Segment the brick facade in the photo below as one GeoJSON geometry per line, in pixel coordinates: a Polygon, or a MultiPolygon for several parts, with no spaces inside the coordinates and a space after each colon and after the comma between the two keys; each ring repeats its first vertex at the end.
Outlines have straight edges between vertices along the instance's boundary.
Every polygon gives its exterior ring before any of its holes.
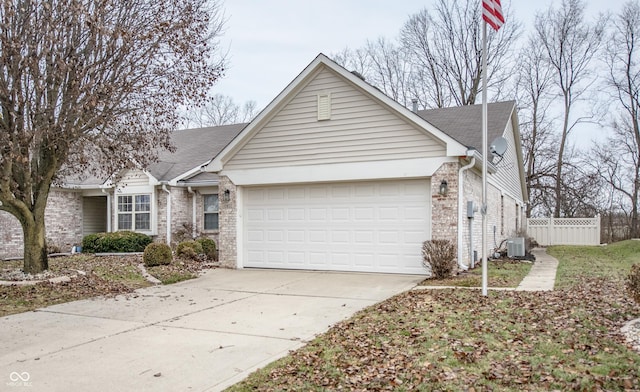
{"type": "MultiPolygon", "coordinates": [[[[57,247],[64,252],[70,251],[72,246],[81,244],[82,240],[83,215],[82,210],[82,197],[79,192],[56,189],[51,189],[45,213],[45,222],[46,236],[48,245],[57,247]]],[[[15,217],[5,211],[0,211],[0,252],[0,258],[17,257],[23,257],[23,234],[21,225],[15,217]]]]}
{"type": "Polygon", "coordinates": [[[219,260],[222,266],[229,268],[237,268],[237,218],[238,214],[237,207],[238,203],[237,194],[237,188],[227,176],[220,176],[219,180],[220,200],[220,209],[219,222],[220,226],[219,241],[219,260]],[[230,191],[230,201],[222,201],[222,195],[226,189],[230,191]]]}
{"type": "Polygon", "coordinates": [[[458,173],[459,163],[444,163],[434,174],[431,179],[431,185],[432,205],[431,207],[432,231],[431,235],[432,239],[447,239],[457,245],[457,229],[458,221],[457,208],[458,180],[458,173]],[[440,187],[443,180],[447,182],[448,192],[444,196],[439,194],[440,187]]]}
{"type": "MultiPolygon", "coordinates": [[[[193,197],[196,197],[196,218],[195,227],[196,237],[206,237],[214,240],[219,246],[218,230],[204,230],[204,193],[198,190],[191,190],[195,193],[190,193],[186,187],[170,187],[171,197],[171,238],[172,246],[176,246],[180,238],[180,234],[185,234],[188,238],[192,238],[193,216],[193,197]]],[[[160,187],[157,188],[157,210],[158,228],[155,240],[159,242],[166,242],[167,222],[167,193],[160,187]]],[[[217,191],[211,191],[211,193],[217,193],[217,191]]]]}

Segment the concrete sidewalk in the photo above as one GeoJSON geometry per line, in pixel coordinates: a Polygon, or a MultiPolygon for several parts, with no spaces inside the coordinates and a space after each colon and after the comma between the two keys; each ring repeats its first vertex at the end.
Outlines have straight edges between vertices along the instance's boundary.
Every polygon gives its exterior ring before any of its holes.
{"type": "Polygon", "coordinates": [[[352,316],[357,311],[415,286],[424,277],[412,275],[394,275],[268,270],[237,270],[215,269],[197,279],[167,286],[159,286],[138,290],[134,295],[76,301],[0,318],[0,390],[59,391],[218,391],[246,377],[250,372],[288,354],[337,322],[352,316]]]}
{"type": "Polygon", "coordinates": [[[551,291],[554,289],[558,260],[546,253],[546,249],[542,248],[537,248],[531,251],[536,259],[529,273],[521,282],[516,289],[516,291],[551,291]]]}

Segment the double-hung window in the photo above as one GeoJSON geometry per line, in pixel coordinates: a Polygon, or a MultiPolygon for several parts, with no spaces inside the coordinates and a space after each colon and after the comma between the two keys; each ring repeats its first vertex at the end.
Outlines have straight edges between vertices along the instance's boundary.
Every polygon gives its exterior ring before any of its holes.
{"type": "Polygon", "coordinates": [[[151,196],[147,194],[141,195],[124,195],[118,196],[118,230],[147,231],[151,229],[151,196]]]}
{"type": "Polygon", "coordinates": [[[204,199],[204,230],[219,230],[219,200],[217,194],[209,194],[207,195],[203,195],[204,199]]]}

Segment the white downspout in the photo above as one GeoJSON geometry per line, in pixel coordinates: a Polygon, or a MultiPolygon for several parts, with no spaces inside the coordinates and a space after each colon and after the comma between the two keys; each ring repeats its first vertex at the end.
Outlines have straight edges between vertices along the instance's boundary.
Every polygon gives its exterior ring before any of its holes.
{"type": "Polygon", "coordinates": [[[192,238],[196,239],[196,221],[197,217],[196,210],[196,191],[193,191],[192,187],[188,185],[187,189],[190,194],[192,194],[192,238]]]}
{"type": "Polygon", "coordinates": [[[162,184],[162,190],[166,192],[167,193],[166,200],[167,207],[166,212],[166,243],[171,246],[171,194],[169,190],[168,191],[167,186],[166,184],[162,184]]]}
{"type": "Polygon", "coordinates": [[[462,258],[463,252],[462,253],[463,241],[462,228],[464,223],[463,218],[465,216],[463,208],[464,208],[463,197],[464,196],[463,189],[463,173],[474,166],[476,161],[475,156],[472,156],[470,163],[464,166],[459,169],[458,178],[458,215],[457,248],[457,255],[458,265],[461,270],[466,271],[469,267],[462,262],[462,258]]]}
{"type": "Polygon", "coordinates": [[[112,208],[111,204],[112,202],[111,198],[111,194],[108,192],[103,188],[100,190],[106,195],[107,199],[107,232],[111,232],[112,230],[112,223],[111,225],[112,219],[112,208]]]}

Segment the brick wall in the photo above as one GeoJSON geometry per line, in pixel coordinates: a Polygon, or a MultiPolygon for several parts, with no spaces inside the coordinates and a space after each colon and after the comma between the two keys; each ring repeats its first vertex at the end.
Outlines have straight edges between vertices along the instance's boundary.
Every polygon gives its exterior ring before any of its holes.
{"type": "MultiPolygon", "coordinates": [[[[193,197],[196,196],[196,220],[195,224],[197,237],[206,237],[214,240],[218,246],[218,231],[204,231],[204,201],[203,194],[197,191],[194,195],[190,193],[187,188],[179,187],[170,187],[171,195],[171,218],[172,246],[177,245],[178,241],[177,234],[189,228],[187,235],[190,239],[192,235],[191,225],[193,224],[193,197]]],[[[158,187],[158,206],[157,210],[158,216],[158,234],[155,241],[166,242],[166,233],[167,229],[166,218],[166,209],[167,193],[158,187]]]]}
{"type": "MultiPolygon", "coordinates": [[[[82,195],[78,192],[56,189],[51,189],[45,213],[46,236],[48,244],[58,246],[62,252],[70,252],[72,245],[80,245],[82,241],[82,195]]],[[[0,258],[15,257],[23,257],[23,237],[22,228],[18,220],[7,212],[0,212],[0,258]]]]}
{"type": "MultiPolygon", "coordinates": [[[[184,231],[186,227],[192,223],[192,199],[186,188],[168,187],[171,194],[171,237],[172,247],[178,244],[175,235],[178,231],[184,231]]],[[[167,193],[161,188],[157,188],[157,201],[158,205],[157,212],[158,229],[157,234],[156,241],[162,242],[166,242],[167,226],[167,193]]]]}
{"type": "Polygon", "coordinates": [[[457,244],[457,205],[458,183],[458,173],[459,163],[445,163],[434,173],[431,179],[432,209],[432,231],[431,235],[432,239],[445,239],[457,244]],[[443,180],[447,181],[448,193],[444,196],[439,194],[439,189],[443,180]]]}
{"type": "Polygon", "coordinates": [[[4,211],[0,211],[0,259],[11,257],[21,257],[23,254],[23,235],[21,226],[18,220],[12,215],[4,211]]]}
{"type": "Polygon", "coordinates": [[[80,192],[61,190],[51,191],[48,201],[45,216],[47,240],[49,244],[59,247],[62,252],[70,252],[73,245],[81,245],[82,241],[83,216],[82,211],[82,196],[80,192]]]}
{"type": "Polygon", "coordinates": [[[220,195],[226,190],[230,190],[230,201],[226,202],[220,200],[220,207],[219,224],[220,228],[219,235],[219,260],[222,266],[229,268],[237,268],[237,188],[227,176],[220,176],[219,183],[220,195]]]}

